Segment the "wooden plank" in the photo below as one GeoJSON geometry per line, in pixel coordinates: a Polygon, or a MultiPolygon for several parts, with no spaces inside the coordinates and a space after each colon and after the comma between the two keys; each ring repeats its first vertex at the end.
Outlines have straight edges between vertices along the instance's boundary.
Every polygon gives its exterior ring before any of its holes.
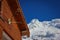
{"type": "Polygon", "coordinates": [[[0,40],[2,40],[2,36],[3,32],[2,34],[2,29],[0,25],[0,40]]]}
{"type": "MultiPolygon", "coordinates": [[[[0,40],[2,40],[2,29],[0,25],[0,40]]],[[[3,1],[0,0],[0,16],[1,14],[1,2],[3,1]]]]}
{"type": "Polygon", "coordinates": [[[21,37],[20,31],[14,27],[12,26],[10,26],[0,20],[0,24],[5,32],[6,32],[7,36],[8,34],[9,36],[12,40],[22,40],[21,37]],[[2,25],[3,24],[5,25],[2,25]]]}

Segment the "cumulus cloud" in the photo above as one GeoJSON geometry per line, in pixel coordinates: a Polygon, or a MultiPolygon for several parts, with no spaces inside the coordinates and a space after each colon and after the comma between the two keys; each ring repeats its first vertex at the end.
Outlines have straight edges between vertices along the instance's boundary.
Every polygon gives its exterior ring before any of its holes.
{"type": "Polygon", "coordinates": [[[21,38],[24,40],[60,40],[59,36],[60,38],[60,19],[54,19],[50,21],[44,21],[42,22],[37,19],[33,19],[28,25],[30,32],[30,37],[29,38],[25,37],[27,38],[21,38]]]}

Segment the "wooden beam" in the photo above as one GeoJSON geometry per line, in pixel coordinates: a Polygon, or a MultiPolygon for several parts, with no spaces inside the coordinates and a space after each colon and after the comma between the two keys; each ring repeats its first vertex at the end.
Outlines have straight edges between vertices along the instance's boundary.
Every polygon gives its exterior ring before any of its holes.
{"type": "Polygon", "coordinates": [[[5,31],[7,35],[13,40],[22,40],[22,36],[27,35],[29,38],[30,35],[28,27],[25,20],[21,9],[18,2],[16,1],[18,0],[3,0],[2,3],[1,7],[2,5],[1,12],[2,12],[0,18],[0,24],[3,29],[4,33],[5,31]]]}
{"type": "Polygon", "coordinates": [[[12,0],[14,1],[10,0],[11,1],[7,0],[8,3],[11,10],[12,14],[13,15],[17,25],[19,26],[17,27],[21,30],[21,34],[23,35],[25,34],[22,34],[22,33],[24,30],[26,34],[25,35],[27,35],[29,38],[30,34],[30,33],[26,22],[24,16],[19,2],[17,1],[19,0],[12,0]],[[19,22],[20,22],[20,23],[19,24],[19,22]]]}

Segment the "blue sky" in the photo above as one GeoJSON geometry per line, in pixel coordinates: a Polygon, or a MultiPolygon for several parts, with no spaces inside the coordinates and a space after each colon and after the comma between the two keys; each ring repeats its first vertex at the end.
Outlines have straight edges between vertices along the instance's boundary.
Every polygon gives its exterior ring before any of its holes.
{"type": "Polygon", "coordinates": [[[60,18],[60,0],[19,0],[21,7],[25,17],[27,23],[28,23],[33,19],[35,18],[40,20],[41,21],[52,20],[50,19],[60,18]]]}

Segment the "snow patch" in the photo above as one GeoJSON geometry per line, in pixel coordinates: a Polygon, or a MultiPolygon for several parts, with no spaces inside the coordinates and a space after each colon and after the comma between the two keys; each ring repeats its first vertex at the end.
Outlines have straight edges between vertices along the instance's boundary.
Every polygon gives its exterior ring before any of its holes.
{"type": "Polygon", "coordinates": [[[28,25],[30,32],[30,37],[29,38],[25,37],[27,38],[21,38],[24,40],[60,40],[59,36],[60,38],[60,19],[54,19],[51,21],[44,21],[42,22],[37,19],[33,19],[28,25]]]}

